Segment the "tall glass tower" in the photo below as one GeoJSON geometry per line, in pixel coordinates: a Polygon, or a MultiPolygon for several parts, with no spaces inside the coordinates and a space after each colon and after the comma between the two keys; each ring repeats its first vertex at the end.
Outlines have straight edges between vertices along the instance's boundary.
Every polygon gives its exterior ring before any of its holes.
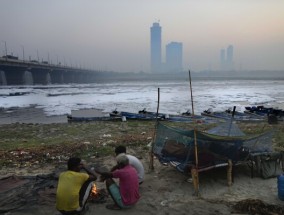
{"type": "Polygon", "coordinates": [[[161,28],[159,24],[160,23],[153,23],[152,27],[150,28],[151,32],[151,72],[154,73],[158,73],[162,71],[161,54],[162,53],[161,46],[161,28]]]}

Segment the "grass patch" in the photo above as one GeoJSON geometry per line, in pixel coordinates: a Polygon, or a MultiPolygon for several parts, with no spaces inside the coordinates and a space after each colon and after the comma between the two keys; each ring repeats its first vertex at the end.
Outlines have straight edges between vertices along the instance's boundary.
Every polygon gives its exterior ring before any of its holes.
{"type": "MultiPolygon", "coordinates": [[[[148,121],[130,120],[126,122],[99,122],[55,124],[39,124],[35,125],[29,124],[22,124],[0,125],[0,166],[15,165],[15,163],[36,162],[56,162],[67,157],[76,155],[86,159],[92,156],[100,157],[112,155],[115,147],[122,144],[136,151],[146,151],[150,150],[147,146],[155,134],[155,121],[148,121]],[[20,154],[21,151],[28,154],[20,154]]],[[[272,125],[265,123],[238,123],[241,130],[248,135],[259,134],[269,130],[274,130],[273,144],[276,149],[284,151],[284,124],[272,125]]],[[[168,125],[174,127],[185,129],[190,129],[197,128],[198,130],[205,131],[217,125],[211,124],[196,124],[181,122],[162,122],[168,125]]]]}

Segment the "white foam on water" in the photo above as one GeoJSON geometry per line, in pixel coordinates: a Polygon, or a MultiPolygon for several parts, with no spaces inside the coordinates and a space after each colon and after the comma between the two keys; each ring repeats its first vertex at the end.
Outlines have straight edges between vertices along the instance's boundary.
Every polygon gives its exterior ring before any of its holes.
{"type": "MultiPolygon", "coordinates": [[[[56,115],[71,114],[72,110],[86,109],[90,108],[103,110],[105,112],[110,112],[116,109],[120,111],[137,112],[145,108],[149,111],[156,111],[158,100],[158,88],[160,88],[160,100],[159,111],[162,112],[172,114],[184,112],[192,108],[190,86],[188,81],[163,81],[157,82],[149,81],[134,82],[116,82],[100,84],[87,84],[53,85],[39,86],[41,85],[29,86],[0,86],[0,107],[4,108],[19,107],[26,107],[33,105],[43,108],[47,116],[56,115]]],[[[235,80],[227,81],[199,80],[192,82],[192,89],[194,108],[195,114],[199,114],[203,111],[211,107],[214,111],[223,110],[236,106],[240,110],[244,110],[245,106],[257,105],[276,106],[283,108],[284,104],[284,81],[266,80],[235,80]]]]}

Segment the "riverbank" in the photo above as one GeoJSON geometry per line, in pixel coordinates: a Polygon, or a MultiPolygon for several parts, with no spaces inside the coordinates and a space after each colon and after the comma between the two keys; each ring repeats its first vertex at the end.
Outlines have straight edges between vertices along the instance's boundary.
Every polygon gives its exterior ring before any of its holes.
{"type": "MultiPolygon", "coordinates": [[[[63,123],[67,123],[67,115],[59,115],[47,116],[42,108],[34,106],[28,106],[30,107],[19,108],[17,107],[5,109],[4,108],[0,109],[0,125],[17,123],[34,124],[42,124],[63,123]]],[[[96,117],[105,116],[107,113],[102,112],[101,110],[93,109],[83,109],[81,110],[75,110],[71,111],[72,116],[85,117],[96,117]]]]}
{"type": "MultiPolygon", "coordinates": [[[[120,144],[126,145],[129,153],[138,157],[142,162],[146,171],[145,180],[140,189],[141,199],[134,208],[118,213],[131,214],[189,214],[196,215],[260,214],[283,214],[283,201],[278,200],[277,191],[277,178],[262,179],[257,173],[252,179],[250,169],[247,165],[239,166],[235,169],[233,186],[227,186],[227,168],[219,168],[200,173],[200,197],[194,196],[193,184],[188,181],[189,175],[182,174],[172,167],[163,165],[156,159],[154,159],[154,171],[149,168],[150,156],[149,158],[150,144],[154,136],[156,122],[134,121],[120,122],[58,123],[43,124],[38,122],[26,124],[18,123],[0,125],[0,131],[1,183],[5,178],[7,183],[1,184],[0,202],[0,213],[7,215],[58,214],[55,208],[55,197],[58,174],[66,169],[66,162],[69,156],[77,155],[83,158],[90,167],[102,166],[111,167],[116,163],[113,154],[114,147],[120,144]],[[2,187],[6,188],[12,183],[14,189],[5,192],[2,187]],[[251,210],[258,211],[253,213],[251,210]]],[[[274,128],[283,134],[283,124],[277,125],[269,125],[265,123],[252,124],[240,123],[241,129],[247,133],[257,133],[266,128],[274,128]]],[[[112,202],[110,196],[105,204],[89,203],[89,210],[85,215],[98,214],[112,215],[115,211],[106,210],[105,205],[112,202]]],[[[168,123],[173,126],[191,129],[194,125],[187,123],[168,123]]],[[[283,136],[276,136],[273,140],[274,147],[283,141],[283,136]]],[[[212,125],[197,125],[203,130],[212,125]]],[[[103,183],[97,182],[98,188],[105,188],[103,183]]]]}

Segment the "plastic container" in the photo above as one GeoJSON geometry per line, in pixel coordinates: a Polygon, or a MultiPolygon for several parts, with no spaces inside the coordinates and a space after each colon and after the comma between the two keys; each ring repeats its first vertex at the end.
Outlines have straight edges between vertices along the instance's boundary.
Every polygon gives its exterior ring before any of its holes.
{"type": "Polygon", "coordinates": [[[279,175],[277,179],[279,180],[277,182],[278,186],[278,198],[283,201],[284,201],[284,175],[282,174],[283,175],[279,175]]]}

